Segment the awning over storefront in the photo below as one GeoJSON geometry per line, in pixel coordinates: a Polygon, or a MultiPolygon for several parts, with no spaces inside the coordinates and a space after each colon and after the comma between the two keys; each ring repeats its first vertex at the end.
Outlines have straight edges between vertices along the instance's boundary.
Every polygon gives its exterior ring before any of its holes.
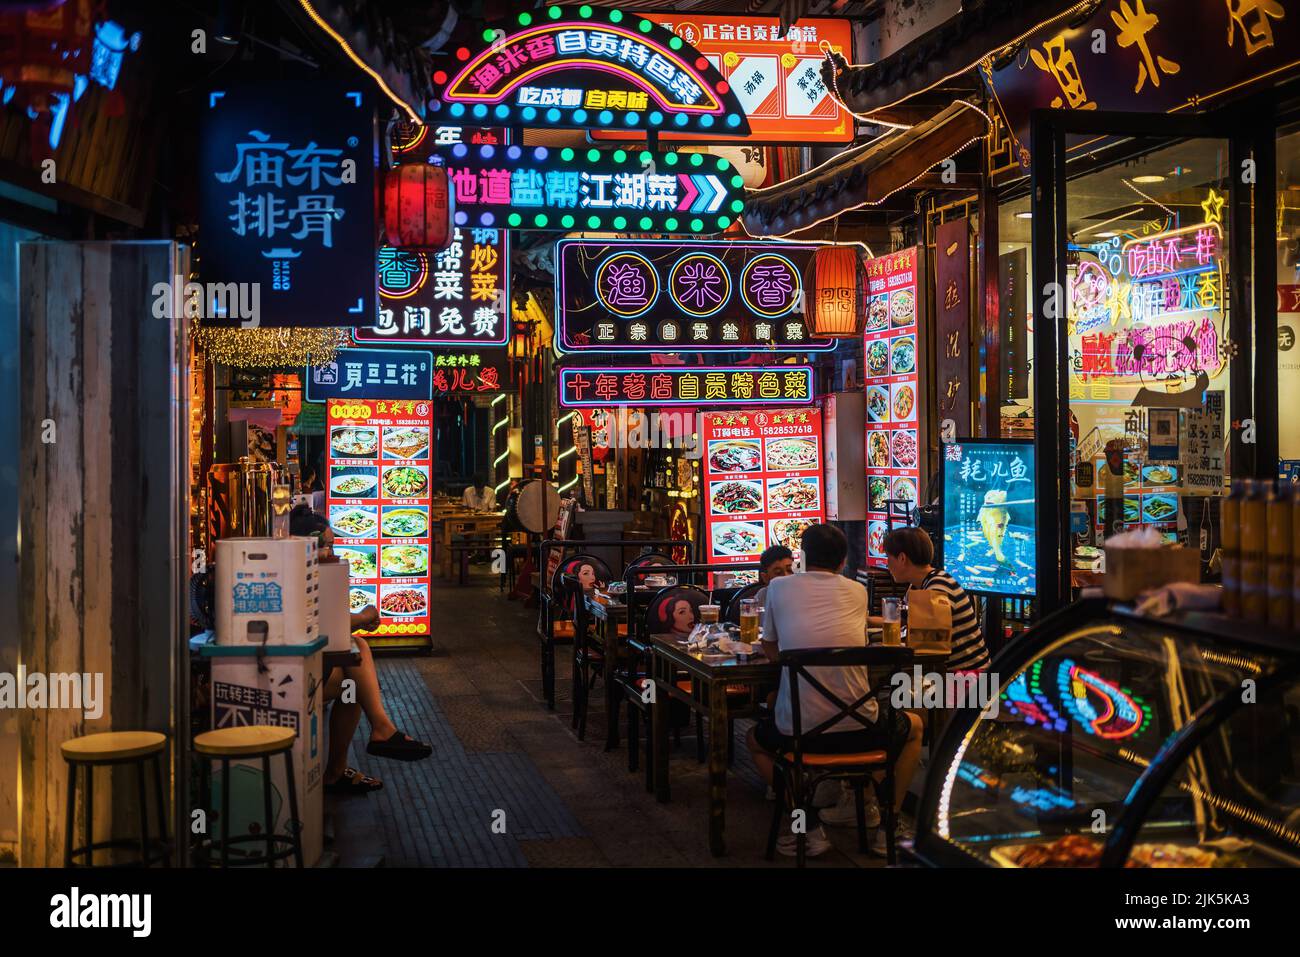
{"type": "Polygon", "coordinates": [[[823,81],[832,89],[838,71],[838,91],[845,104],[856,113],[865,114],[891,106],[974,68],[984,57],[992,55],[1050,22],[1059,20],[1063,25],[1077,18],[1087,18],[1099,4],[1101,0],[985,0],[923,35],[884,60],[863,66],[848,66],[841,56],[822,65],[823,81]]]}
{"type": "Polygon", "coordinates": [[[812,226],[828,217],[867,205],[877,204],[916,181],[931,168],[986,134],[989,122],[983,113],[963,102],[956,102],[929,120],[881,140],[848,151],[817,168],[777,186],[746,193],[745,229],[753,236],[782,235],[812,226]]]}

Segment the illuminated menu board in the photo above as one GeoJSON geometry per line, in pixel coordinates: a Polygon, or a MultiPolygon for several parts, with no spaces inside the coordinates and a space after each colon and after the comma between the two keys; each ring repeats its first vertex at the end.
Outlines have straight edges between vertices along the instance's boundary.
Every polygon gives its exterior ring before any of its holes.
{"type": "Polygon", "coordinates": [[[381,639],[415,638],[422,644],[429,636],[431,418],[433,406],[430,401],[364,400],[331,399],[328,404],[327,513],[336,537],[335,555],[350,562],[350,608],[355,614],[371,604],[380,610],[380,625],[366,634],[381,639]]]}
{"type": "Polygon", "coordinates": [[[708,561],[714,563],[752,563],[769,545],[782,544],[797,549],[804,529],[825,519],[821,460],[822,422],[820,408],[702,413],[701,434],[704,459],[704,503],[708,561]]]}
{"type": "Polygon", "coordinates": [[[864,380],[866,413],[867,539],[867,564],[884,568],[886,560],[881,544],[888,526],[887,517],[892,507],[900,518],[903,507],[913,507],[921,490],[918,356],[920,351],[918,249],[914,247],[866,262],[869,285],[868,313],[864,335],[864,380]]]}

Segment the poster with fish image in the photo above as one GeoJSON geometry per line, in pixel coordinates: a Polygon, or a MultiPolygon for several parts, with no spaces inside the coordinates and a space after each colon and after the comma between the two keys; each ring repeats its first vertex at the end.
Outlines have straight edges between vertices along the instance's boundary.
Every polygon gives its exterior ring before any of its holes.
{"type": "Polygon", "coordinates": [[[969,440],[943,446],[942,490],[943,512],[943,567],[966,591],[1016,597],[1033,596],[1036,591],[1036,537],[1033,440],[969,440]]]}

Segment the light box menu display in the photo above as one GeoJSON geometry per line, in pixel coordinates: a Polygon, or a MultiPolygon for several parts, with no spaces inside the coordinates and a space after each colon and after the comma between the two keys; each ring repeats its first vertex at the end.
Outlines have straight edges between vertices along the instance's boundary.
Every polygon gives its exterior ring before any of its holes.
{"type": "Polygon", "coordinates": [[[865,455],[867,484],[867,564],[883,568],[887,561],[881,545],[892,508],[896,524],[907,524],[901,513],[917,504],[921,486],[921,409],[918,367],[921,352],[918,249],[914,247],[866,262],[869,286],[868,313],[864,329],[864,381],[866,414],[865,455]]]}
{"type": "Polygon", "coordinates": [[[943,446],[943,568],[967,591],[1022,597],[1036,594],[1036,525],[1034,471],[1034,446],[1032,440],[967,440],[943,446]]]}
{"type": "Polygon", "coordinates": [[[428,401],[330,399],[328,404],[327,493],[328,518],[336,536],[335,555],[350,562],[350,608],[355,614],[371,604],[379,609],[381,623],[369,634],[380,638],[427,637],[430,629],[429,603],[431,546],[430,521],[431,420],[433,404],[428,401]]]}
{"type": "Polygon", "coordinates": [[[707,555],[710,562],[733,563],[753,562],[770,545],[782,544],[792,549],[798,548],[803,529],[823,521],[825,512],[822,467],[822,420],[819,408],[702,413],[701,437],[704,460],[704,500],[707,555]]]}

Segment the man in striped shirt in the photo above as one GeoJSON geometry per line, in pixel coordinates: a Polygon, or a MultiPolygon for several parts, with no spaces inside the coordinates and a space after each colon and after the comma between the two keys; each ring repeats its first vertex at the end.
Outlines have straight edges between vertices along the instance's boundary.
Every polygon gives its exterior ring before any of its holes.
{"type": "Polygon", "coordinates": [[[952,607],[952,648],[946,667],[949,672],[979,670],[988,666],[989,657],[972,601],[962,587],[944,571],[933,567],[934,549],[928,534],[917,526],[907,526],[892,530],[885,535],[882,546],[887,558],[889,572],[896,582],[908,584],[912,588],[931,589],[948,597],[952,607]]]}

